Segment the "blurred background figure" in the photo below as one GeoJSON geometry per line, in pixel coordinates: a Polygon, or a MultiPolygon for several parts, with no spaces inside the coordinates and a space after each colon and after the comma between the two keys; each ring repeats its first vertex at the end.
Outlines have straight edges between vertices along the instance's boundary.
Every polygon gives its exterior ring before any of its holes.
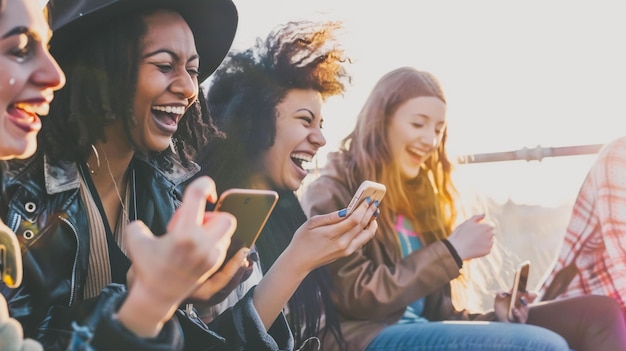
{"type": "Polygon", "coordinates": [[[553,267],[548,273],[539,293],[542,300],[546,300],[591,294],[609,296],[616,300],[624,311],[626,311],[626,137],[621,137],[607,144],[600,152],[595,162],[590,168],[577,196],[560,250],[553,267]]]}

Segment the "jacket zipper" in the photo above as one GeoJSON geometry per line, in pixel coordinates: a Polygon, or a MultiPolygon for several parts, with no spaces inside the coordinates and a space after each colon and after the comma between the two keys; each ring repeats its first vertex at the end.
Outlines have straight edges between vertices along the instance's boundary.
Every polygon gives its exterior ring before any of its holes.
{"type": "Polygon", "coordinates": [[[76,274],[76,270],[78,258],[80,242],[78,234],[76,229],[74,225],[70,221],[65,218],[58,216],[58,218],[69,226],[72,230],[75,236],[77,245],[74,260],[72,271],[71,286],[69,305],[67,306],[72,306],[75,296],[76,274]]]}
{"type": "MultiPolygon", "coordinates": [[[[68,220],[60,216],[58,216],[59,219],[68,225],[71,229],[76,239],[76,244],[77,244],[72,271],[70,297],[68,306],[72,306],[75,296],[76,274],[76,270],[78,258],[80,240],[79,239],[77,231],[74,225],[68,220]]],[[[14,233],[17,233],[18,225],[21,221],[21,216],[18,214],[9,215],[10,223],[9,226],[14,233]]]]}
{"type": "Polygon", "coordinates": [[[14,215],[10,215],[8,227],[9,226],[13,232],[13,233],[17,233],[17,230],[18,224],[20,221],[20,216],[16,214],[12,214],[14,215]]]}

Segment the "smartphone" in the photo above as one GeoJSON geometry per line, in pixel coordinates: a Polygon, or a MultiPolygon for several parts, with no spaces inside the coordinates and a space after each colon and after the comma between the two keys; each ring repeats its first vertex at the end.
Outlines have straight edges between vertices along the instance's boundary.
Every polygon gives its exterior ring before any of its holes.
{"type": "Polygon", "coordinates": [[[278,200],[278,194],[276,191],[266,190],[231,188],[222,193],[217,202],[214,211],[221,211],[231,213],[237,220],[237,227],[231,239],[231,243],[227,252],[225,263],[242,247],[252,247],[257,239],[274,208],[278,200]]]}
{"type": "Polygon", "coordinates": [[[512,321],[516,318],[513,314],[513,308],[517,308],[521,307],[520,300],[520,294],[526,292],[528,279],[529,275],[530,265],[530,261],[525,261],[520,264],[516,270],[514,278],[513,287],[511,293],[511,298],[507,316],[510,321],[512,321]]]}
{"type": "Polygon", "coordinates": [[[377,200],[380,204],[386,192],[386,185],[372,181],[366,180],[361,183],[361,184],[355,193],[353,197],[347,207],[347,214],[350,214],[355,208],[359,206],[364,199],[368,197],[373,201],[377,200]]]}
{"type": "Polygon", "coordinates": [[[11,288],[16,288],[21,284],[22,278],[22,261],[20,248],[16,236],[6,229],[3,228],[4,225],[0,222],[0,279],[7,286],[11,288]]]}

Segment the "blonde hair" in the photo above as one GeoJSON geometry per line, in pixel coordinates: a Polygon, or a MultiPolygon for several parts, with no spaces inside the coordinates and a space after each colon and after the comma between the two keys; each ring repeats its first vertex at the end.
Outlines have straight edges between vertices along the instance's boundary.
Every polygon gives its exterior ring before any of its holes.
{"type": "Polygon", "coordinates": [[[346,165],[348,185],[355,189],[361,181],[367,179],[384,183],[387,187],[387,193],[380,209],[381,213],[378,220],[382,235],[380,239],[389,242],[398,242],[393,229],[398,213],[410,219],[415,229],[422,234],[427,243],[446,238],[450,234],[457,215],[454,204],[457,193],[451,179],[452,165],[448,158],[445,150],[447,133],[444,129],[441,142],[435,153],[424,162],[418,176],[410,180],[403,179],[399,166],[392,157],[386,132],[389,121],[399,107],[408,100],[418,97],[436,97],[446,103],[445,96],[439,82],[432,74],[409,67],[402,67],[385,74],[375,85],[359,114],[355,128],[341,143],[340,149],[346,154],[346,165]]]}

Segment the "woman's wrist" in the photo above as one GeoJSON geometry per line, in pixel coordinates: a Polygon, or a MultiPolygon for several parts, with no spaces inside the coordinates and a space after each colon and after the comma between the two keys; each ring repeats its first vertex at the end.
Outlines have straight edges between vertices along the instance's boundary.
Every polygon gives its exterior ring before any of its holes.
{"type": "Polygon", "coordinates": [[[130,331],[143,338],[152,338],[157,336],[160,332],[163,326],[173,315],[178,305],[167,301],[155,295],[153,291],[146,289],[136,281],[130,290],[126,299],[123,303],[118,312],[117,317],[121,324],[130,331]]]}
{"type": "Polygon", "coordinates": [[[253,296],[253,304],[265,327],[267,329],[272,325],[299,285],[309,272],[303,267],[299,267],[295,262],[286,249],[277,259],[255,288],[253,296]]]}
{"type": "Polygon", "coordinates": [[[454,246],[448,239],[443,239],[442,241],[445,245],[453,257],[459,269],[461,269],[463,265],[463,260],[454,246]]]}
{"type": "Polygon", "coordinates": [[[298,249],[288,245],[286,249],[282,252],[276,260],[274,264],[278,263],[283,264],[287,267],[289,267],[288,273],[293,276],[296,280],[299,278],[303,279],[312,271],[316,268],[310,261],[305,258],[309,257],[301,254],[298,249]]]}

